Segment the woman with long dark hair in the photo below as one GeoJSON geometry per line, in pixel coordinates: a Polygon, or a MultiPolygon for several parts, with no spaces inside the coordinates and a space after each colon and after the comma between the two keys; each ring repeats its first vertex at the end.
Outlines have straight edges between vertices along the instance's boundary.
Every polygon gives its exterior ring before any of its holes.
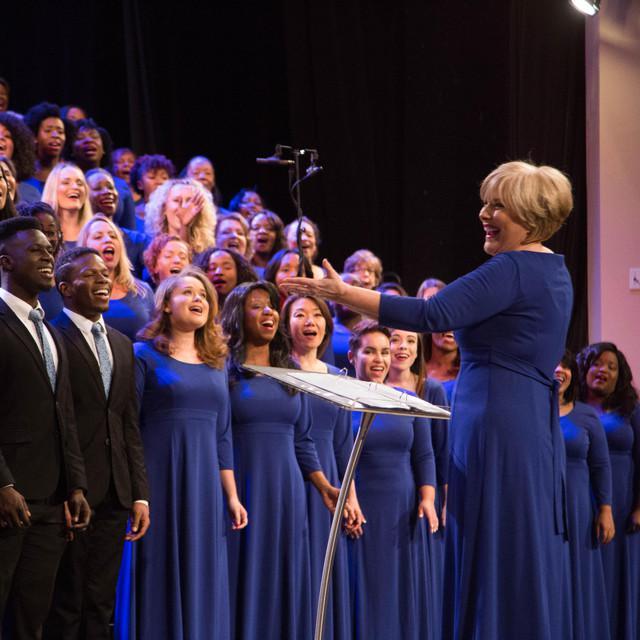
{"type": "Polygon", "coordinates": [[[312,634],[312,594],[310,572],[309,535],[304,477],[312,483],[328,508],[334,509],[339,490],[330,484],[322,470],[311,435],[311,423],[307,398],[284,387],[270,378],[254,374],[243,368],[246,364],[286,367],[293,366],[287,340],[280,328],[278,293],[272,283],[260,282],[240,284],[228,295],[222,314],[222,325],[229,344],[229,369],[236,480],[241,501],[250,508],[250,524],[242,534],[230,540],[229,555],[233,636],[239,640],[280,640],[284,638],[309,638],[312,634]]]}
{"type": "Polygon", "coordinates": [[[609,449],[612,483],[612,508],[616,534],[612,542],[601,550],[604,566],[605,583],[607,591],[611,638],[617,640],[628,640],[637,639],[640,632],[640,409],[637,392],[632,383],[632,374],[625,356],[612,342],[599,342],[586,347],[578,354],[579,380],[579,397],[596,411],[604,429],[609,449]]]}

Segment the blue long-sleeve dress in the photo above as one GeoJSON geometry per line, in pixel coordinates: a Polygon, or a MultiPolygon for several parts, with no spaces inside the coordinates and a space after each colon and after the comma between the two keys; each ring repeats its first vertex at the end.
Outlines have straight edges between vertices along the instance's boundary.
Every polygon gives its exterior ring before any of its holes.
{"type": "Polygon", "coordinates": [[[612,640],[637,640],[640,633],[640,533],[629,534],[627,530],[629,525],[629,517],[640,496],[640,405],[637,405],[631,416],[624,416],[617,412],[602,413],[598,415],[606,435],[610,457],[612,480],[612,508],[616,534],[612,542],[601,549],[607,591],[609,616],[612,640]]]}
{"type": "Polygon", "coordinates": [[[146,536],[136,544],[135,591],[138,640],[189,640],[203,638],[226,640],[230,638],[227,550],[227,537],[237,536],[228,528],[219,470],[233,469],[233,459],[227,371],[214,369],[205,364],[184,363],[158,352],[149,343],[135,343],[136,383],[140,404],[140,426],[150,487],[152,524],[146,536]]]}
{"type": "Polygon", "coordinates": [[[573,640],[608,640],[610,636],[602,558],[594,527],[597,506],[611,504],[611,473],[606,436],[595,411],[587,405],[576,401],[572,411],[559,419],[564,436],[567,458],[567,507],[572,594],[573,640]]]}
{"type": "MultiPolygon", "coordinates": [[[[432,598],[432,614],[430,618],[434,632],[432,637],[439,639],[442,633],[442,626],[444,582],[445,542],[445,528],[442,524],[443,509],[445,505],[449,466],[449,450],[448,421],[440,419],[431,419],[431,436],[434,455],[436,478],[436,493],[435,506],[440,525],[436,533],[427,537],[429,551],[432,598]]],[[[427,377],[422,395],[424,400],[437,406],[449,406],[449,401],[443,384],[427,377]]]]}
{"type": "MultiPolygon", "coordinates": [[[[436,486],[436,477],[429,419],[389,415],[376,415],[364,444],[356,475],[359,502],[366,519],[363,536],[350,542],[354,608],[354,636],[357,640],[396,638],[407,640],[421,640],[434,638],[433,632],[430,565],[427,537],[431,535],[427,522],[417,517],[419,497],[417,488],[424,485],[436,486]]],[[[359,428],[360,412],[353,412],[354,433],[359,428]]]]}
{"type": "Polygon", "coordinates": [[[565,449],[559,422],[553,371],[563,352],[572,308],[572,286],[562,255],[515,250],[499,254],[474,271],[452,283],[427,301],[382,295],[379,318],[384,325],[418,332],[454,330],[462,357],[450,426],[451,450],[447,507],[444,627],[444,639],[493,640],[497,638],[542,639],[571,637],[564,569],[566,518],[564,495],[565,449]]]}
{"type": "MultiPolygon", "coordinates": [[[[344,475],[353,444],[350,413],[316,396],[308,395],[308,400],[312,424],[311,435],[315,445],[320,465],[329,482],[339,488],[344,475]]],[[[351,612],[349,604],[349,580],[346,536],[341,534],[336,553],[325,621],[325,631],[324,640],[349,640],[351,636],[351,612]]],[[[318,492],[310,482],[306,483],[310,545],[312,597],[312,608],[314,620],[316,611],[325,553],[331,525],[332,515],[323,502],[318,492]]],[[[329,372],[337,374],[338,370],[334,367],[329,367],[329,372]]]]}
{"type": "Polygon", "coordinates": [[[141,293],[137,294],[130,291],[122,298],[110,300],[108,311],[103,314],[104,321],[108,325],[116,329],[128,337],[131,341],[136,341],[136,335],[147,323],[150,319],[154,308],[154,296],[153,292],[147,283],[136,279],[136,283],[139,287],[141,293]]]}
{"type": "Polygon", "coordinates": [[[237,640],[281,640],[285,638],[306,639],[313,636],[310,562],[309,533],[304,476],[321,469],[311,435],[311,424],[307,399],[302,393],[291,394],[278,383],[266,377],[257,376],[232,379],[230,391],[234,448],[235,475],[240,499],[248,511],[249,526],[229,539],[229,571],[233,637],[237,640]]]}

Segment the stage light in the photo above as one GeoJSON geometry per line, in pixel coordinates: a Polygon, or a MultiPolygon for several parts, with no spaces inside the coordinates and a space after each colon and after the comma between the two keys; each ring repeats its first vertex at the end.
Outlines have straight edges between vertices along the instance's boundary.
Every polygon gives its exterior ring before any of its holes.
{"type": "Polygon", "coordinates": [[[571,0],[571,4],[580,12],[590,16],[594,16],[598,12],[600,8],[600,0],[571,0]]]}

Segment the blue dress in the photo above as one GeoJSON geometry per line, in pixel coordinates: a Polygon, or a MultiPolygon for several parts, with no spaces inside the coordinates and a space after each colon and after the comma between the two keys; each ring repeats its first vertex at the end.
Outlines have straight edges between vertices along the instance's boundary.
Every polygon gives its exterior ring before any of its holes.
{"type": "Polygon", "coordinates": [[[594,522],[597,506],[611,504],[611,473],[606,438],[596,412],[587,405],[576,401],[573,411],[559,419],[565,440],[567,459],[567,508],[572,592],[573,640],[607,640],[610,636],[602,557],[594,529],[594,522]]]}
{"type": "Polygon", "coordinates": [[[379,318],[384,325],[423,333],[454,329],[462,360],[456,388],[450,428],[451,453],[449,471],[446,542],[444,639],[470,640],[567,638],[571,633],[564,559],[566,531],[564,493],[565,449],[559,424],[554,368],[563,354],[572,305],[572,286],[562,255],[521,251],[498,254],[476,270],[452,283],[429,300],[382,295],[379,318]]]}
{"type": "MultiPolygon", "coordinates": [[[[350,413],[332,404],[313,395],[307,396],[312,424],[311,435],[315,444],[320,465],[326,477],[333,486],[340,487],[346,468],[353,444],[350,413]]],[[[349,580],[346,536],[342,533],[336,552],[333,571],[333,580],[329,593],[324,640],[351,639],[351,614],[349,604],[349,580]]],[[[325,553],[331,525],[332,515],[323,502],[318,492],[311,483],[306,483],[311,560],[312,608],[315,620],[316,611],[325,553]]],[[[329,372],[335,374],[339,371],[334,367],[329,367],[329,372]]]]}
{"type": "Polygon", "coordinates": [[[611,543],[603,547],[601,551],[603,560],[612,640],[637,640],[640,632],[640,534],[627,534],[628,520],[638,496],[638,487],[636,474],[640,468],[640,404],[635,409],[630,417],[623,416],[616,412],[602,413],[599,417],[606,434],[610,457],[613,495],[612,506],[616,534],[611,543]]]}
{"type": "Polygon", "coordinates": [[[136,343],[136,384],[141,407],[140,426],[150,487],[152,524],[146,536],[137,543],[137,556],[135,565],[137,633],[138,640],[193,640],[203,638],[226,640],[230,639],[227,551],[227,536],[235,537],[237,533],[228,530],[219,470],[233,468],[230,410],[226,370],[213,369],[207,365],[183,363],[160,353],[147,343],[136,343]]]}
{"type": "MultiPolygon", "coordinates": [[[[442,516],[446,495],[446,486],[448,482],[449,454],[448,429],[448,420],[431,419],[431,436],[434,455],[436,475],[436,498],[435,503],[436,511],[440,525],[437,533],[427,536],[430,564],[431,590],[432,606],[431,625],[434,631],[433,637],[440,639],[442,634],[442,626],[444,583],[445,542],[445,528],[442,524],[442,516]]],[[[426,378],[422,396],[424,400],[437,406],[448,406],[449,402],[443,384],[435,380],[426,378]]]]}
{"type": "Polygon", "coordinates": [[[240,499],[248,512],[249,526],[229,539],[229,569],[232,621],[232,636],[237,640],[281,640],[285,638],[305,640],[313,636],[309,536],[304,476],[321,469],[313,443],[307,398],[301,394],[291,394],[278,383],[268,378],[257,376],[232,380],[230,393],[231,401],[236,482],[240,499]]]}
{"type": "MultiPolygon", "coordinates": [[[[435,637],[433,633],[430,566],[428,554],[428,522],[417,517],[418,487],[436,484],[435,468],[429,419],[380,414],[375,417],[365,441],[356,476],[358,499],[367,522],[362,537],[349,542],[353,575],[355,639],[377,639],[428,640],[435,637]]],[[[360,421],[360,412],[353,412],[353,427],[356,434],[360,421]]]]}
{"type": "Polygon", "coordinates": [[[154,295],[149,285],[139,280],[135,280],[137,284],[142,287],[142,295],[137,295],[130,291],[121,299],[114,299],[110,300],[108,311],[102,315],[106,324],[116,329],[128,337],[131,341],[136,341],[136,335],[147,323],[150,319],[152,315],[154,307],[154,295]]]}

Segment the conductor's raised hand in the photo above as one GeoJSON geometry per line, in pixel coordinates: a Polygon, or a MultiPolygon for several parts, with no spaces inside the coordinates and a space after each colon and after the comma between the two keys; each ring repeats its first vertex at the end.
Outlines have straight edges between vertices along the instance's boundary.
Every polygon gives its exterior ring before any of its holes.
{"type": "Polygon", "coordinates": [[[305,295],[309,294],[335,301],[339,299],[346,289],[347,286],[342,280],[339,273],[332,267],[328,260],[324,259],[323,266],[327,275],[323,278],[317,279],[302,277],[296,277],[286,278],[280,285],[287,295],[296,294],[305,295]]]}
{"type": "Polygon", "coordinates": [[[9,527],[15,527],[19,528],[31,525],[30,518],[31,514],[25,499],[13,486],[8,486],[0,489],[0,525],[2,528],[9,527]]]}

